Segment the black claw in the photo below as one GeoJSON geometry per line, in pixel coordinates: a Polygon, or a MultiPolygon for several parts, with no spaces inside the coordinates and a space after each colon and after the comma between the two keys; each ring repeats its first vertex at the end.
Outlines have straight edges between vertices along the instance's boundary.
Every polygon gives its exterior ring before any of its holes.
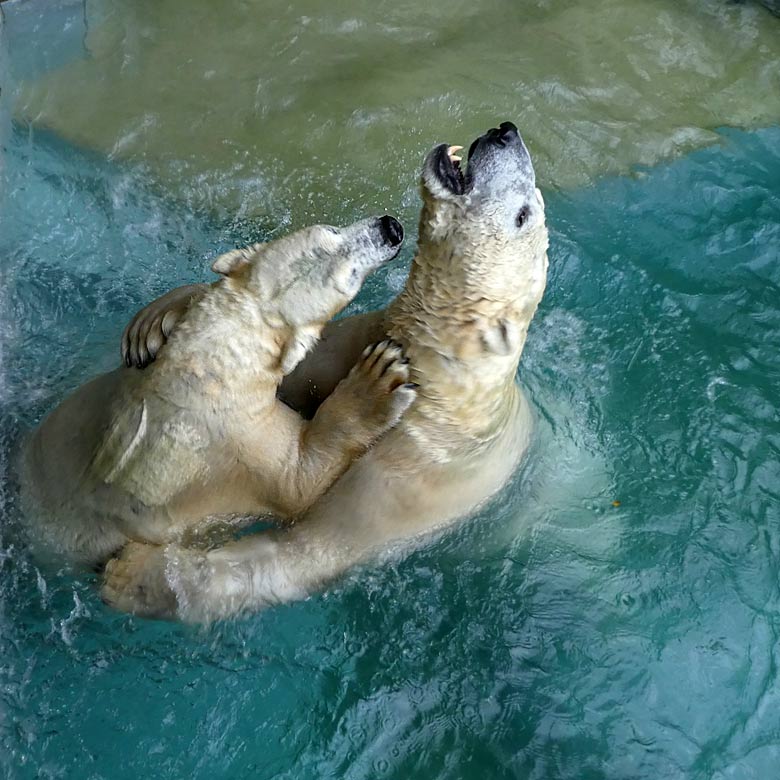
{"type": "Polygon", "coordinates": [[[381,358],[381,351],[384,347],[387,342],[379,342],[375,347],[371,354],[368,356],[372,359],[368,367],[371,369],[373,369],[381,358]]]}
{"type": "Polygon", "coordinates": [[[380,374],[380,377],[384,376],[387,372],[394,364],[396,362],[395,359],[390,359],[386,364],[382,370],[380,374]]]}

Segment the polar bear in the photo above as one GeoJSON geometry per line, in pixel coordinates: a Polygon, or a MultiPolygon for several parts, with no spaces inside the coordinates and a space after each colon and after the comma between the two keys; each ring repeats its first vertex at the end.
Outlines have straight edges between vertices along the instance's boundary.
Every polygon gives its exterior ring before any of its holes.
{"type": "Polygon", "coordinates": [[[388,340],[370,347],[309,422],[276,398],[277,386],[313,345],[325,323],[353,299],[367,274],[397,254],[404,232],[394,217],[366,219],[344,229],[316,225],[271,242],[229,252],[217,258],[212,269],[223,277],[196,300],[177,325],[159,359],[144,372],[124,367],[85,384],[53,411],[34,432],[26,448],[23,475],[26,520],[34,548],[61,563],[98,566],[129,540],[159,544],[177,540],[225,512],[287,518],[301,514],[355,459],[396,423],[416,396],[416,384],[409,382],[409,364],[398,345],[388,340]]]}
{"type": "MultiPolygon", "coordinates": [[[[504,485],[527,450],[532,427],[530,408],[515,380],[529,325],[546,286],[548,237],[542,195],[536,187],[532,161],[515,125],[507,121],[472,142],[465,171],[454,153],[463,147],[436,146],[424,160],[419,244],[405,288],[387,309],[330,324],[317,348],[283,383],[280,395],[299,408],[317,408],[365,345],[381,337],[401,342],[412,362],[412,377],[420,386],[418,397],[397,426],[360,459],[289,528],[249,535],[213,550],[192,550],[173,544],[165,546],[128,545],[121,557],[108,562],[103,591],[106,601],[129,612],[204,622],[302,598],[354,565],[400,543],[406,545],[469,514],[504,485]]],[[[127,347],[134,356],[150,340],[160,343],[159,329],[137,328],[127,347]]],[[[175,310],[187,305],[172,292],[163,309],[175,310]]]]}

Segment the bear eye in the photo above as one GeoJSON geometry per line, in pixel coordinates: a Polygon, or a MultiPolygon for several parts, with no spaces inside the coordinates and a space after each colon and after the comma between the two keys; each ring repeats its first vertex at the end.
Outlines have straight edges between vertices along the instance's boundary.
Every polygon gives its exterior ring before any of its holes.
{"type": "Polygon", "coordinates": [[[516,218],[516,223],[518,227],[522,227],[527,220],[530,214],[530,210],[528,206],[523,206],[520,210],[516,218]]]}

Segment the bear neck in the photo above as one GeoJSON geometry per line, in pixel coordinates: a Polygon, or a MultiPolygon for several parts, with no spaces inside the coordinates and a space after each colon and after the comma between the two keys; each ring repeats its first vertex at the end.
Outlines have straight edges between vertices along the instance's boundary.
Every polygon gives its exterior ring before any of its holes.
{"type": "Polygon", "coordinates": [[[516,395],[514,385],[528,329],[544,290],[547,264],[546,232],[529,248],[529,257],[539,258],[525,267],[512,256],[479,257],[459,256],[447,246],[421,243],[404,289],[387,310],[385,324],[388,335],[406,345],[421,392],[408,421],[421,439],[441,434],[447,442],[489,440],[500,432],[513,409],[516,395]]]}
{"type": "Polygon", "coordinates": [[[156,390],[162,396],[175,403],[182,403],[182,396],[189,395],[194,385],[211,397],[213,405],[222,408],[237,405],[256,412],[274,403],[276,389],[282,380],[281,355],[284,341],[277,323],[270,323],[267,314],[259,307],[255,296],[229,278],[220,281],[201,299],[195,302],[171,335],[163,352],[154,364],[156,390]]]}

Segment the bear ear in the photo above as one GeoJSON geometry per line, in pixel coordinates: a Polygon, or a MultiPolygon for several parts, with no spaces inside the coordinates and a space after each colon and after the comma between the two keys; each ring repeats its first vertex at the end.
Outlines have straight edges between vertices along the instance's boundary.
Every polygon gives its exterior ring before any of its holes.
{"type": "Polygon", "coordinates": [[[229,277],[235,276],[247,269],[252,262],[256,260],[263,245],[258,243],[245,248],[236,249],[221,255],[215,259],[212,265],[212,270],[216,273],[229,277]]]}
{"type": "Polygon", "coordinates": [[[288,375],[300,362],[319,339],[321,329],[318,327],[307,326],[296,329],[290,340],[284,346],[280,360],[281,371],[284,376],[288,375]]]}

